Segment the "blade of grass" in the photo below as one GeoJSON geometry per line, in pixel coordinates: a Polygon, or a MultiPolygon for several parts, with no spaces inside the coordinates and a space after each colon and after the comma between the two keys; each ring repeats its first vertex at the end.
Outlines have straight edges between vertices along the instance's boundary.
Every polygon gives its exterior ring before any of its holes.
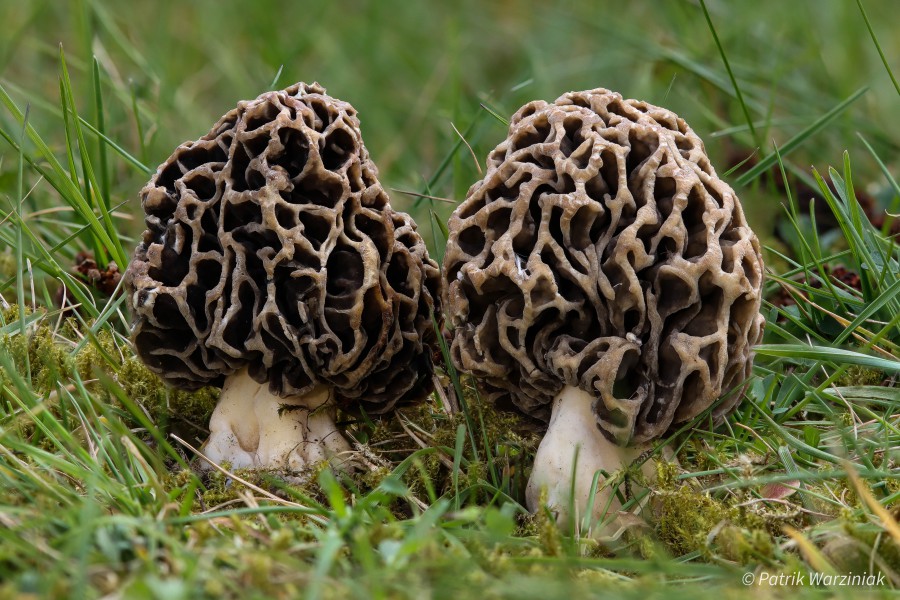
{"type": "Polygon", "coordinates": [[[111,148],[124,159],[142,173],[147,175],[151,174],[155,171],[129,153],[117,143],[100,131],[93,125],[82,117],[79,117],[79,122],[90,132],[101,140],[105,144],[111,148]]]}
{"type": "Polygon", "coordinates": [[[497,471],[496,461],[496,457],[493,452],[493,447],[489,438],[488,429],[485,422],[483,412],[481,408],[484,405],[476,388],[475,393],[478,400],[477,410],[479,427],[481,432],[482,446],[485,456],[486,466],[491,478],[491,483],[496,489],[501,485],[500,476],[497,471]]]}
{"type": "Polygon", "coordinates": [[[110,208],[110,179],[108,159],[106,145],[102,142],[105,137],[105,120],[103,100],[100,77],[100,66],[96,57],[93,57],[92,64],[92,75],[94,104],[94,118],[97,125],[97,130],[102,137],[98,145],[97,149],[99,157],[99,164],[100,198],[104,203],[106,211],[109,212],[110,208]]]}
{"type": "MultiPolygon", "coordinates": [[[[25,160],[52,185],[61,195],[66,202],[75,209],[77,214],[89,224],[93,233],[106,248],[112,248],[116,246],[82,194],[76,182],[71,179],[47,144],[32,126],[24,120],[24,114],[17,106],[2,85],[0,85],[0,99],[19,124],[23,124],[27,129],[29,140],[36,146],[41,157],[49,164],[50,168],[44,168],[28,155],[25,160]]],[[[0,136],[4,137],[17,151],[21,146],[16,139],[0,127],[0,136]]],[[[122,254],[122,264],[128,264],[122,254]]]]}
{"type": "MultiPolygon", "coordinates": [[[[838,220],[847,244],[856,263],[857,271],[860,275],[863,295],[867,302],[872,300],[876,294],[876,290],[897,280],[900,269],[900,263],[894,256],[895,247],[889,240],[879,237],[878,232],[865,217],[853,190],[849,160],[849,156],[845,153],[843,178],[833,169],[829,169],[829,175],[840,202],[836,199],[819,175],[813,170],[825,198],[838,220]]],[[[894,303],[892,298],[888,312],[891,316],[900,312],[900,301],[894,303]]]]}
{"type": "Polygon", "coordinates": [[[882,527],[891,535],[895,543],[900,544],[900,526],[890,512],[883,507],[872,495],[870,491],[865,486],[856,470],[856,466],[844,460],[844,467],[847,473],[848,478],[859,496],[875,515],[880,519],[882,527]]]}
{"type": "Polygon", "coordinates": [[[278,89],[278,84],[282,74],[284,68],[284,64],[281,64],[279,67],[268,88],[270,90],[274,90],[278,89]]]}
{"type": "MultiPolygon", "coordinates": [[[[814,134],[821,130],[838,116],[848,109],[851,105],[868,91],[868,87],[862,87],[789,140],[781,148],[781,156],[785,157],[795,150],[814,134]]],[[[745,186],[754,180],[774,165],[778,159],[778,155],[774,151],[762,159],[752,168],[738,178],[735,182],[735,186],[745,186]]]]}
{"type": "Polygon", "coordinates": [[[506,127],[510,126],[509,125],[509,120],[500,115],[496,110],[483,101],[480,105],[487,113],[500,123],[506,127]]]}
{"type": "Polygon", "coordinates": [[[809,359],[840,364],[856,365],[881,370],[887,373],[900,373],[900,361],[890,360],[843,349],[826,347],[820,347],[797,344],[785,344],[781,345],[763,344],[755,347],[754,351],[759,355],[783,358],[809,359]]]}
{"type": "Polygon", "coordinates": [[[442,264],[447,241],[449,237],[449,232],[446,223],[440,219],[433,209],[429,209],[432,226],[432,230],[433,242],[435,250],[435,260],[440,267],[442,264]],[[438,231],[444,239],[440,240],[438,239],[438,231]]]}
{"type": "MultiPolygon", "coordinates": [[[[26,106],[26,110],[23,119],[23,125],[20,137],[17,170],[17,188],[15,206],[17,217],[15,257],[16,263],[16,294],[18,306],[19,325],[20,335],[26,336],[25,299],[24,282],[25,272],[24,263],[23,224],[21,218],[24,200],[24,142],[26,133],[30,107],[26,106]]],[[[31,376],[30,353],[26,352],[24,357],[26,368],[26,376],[30,382],[31,376]]]]}
{"type": "Polygon", "coordinates": [[[87,291],[84,283],[78,280],[66,270],[61,268],[55,259],[56,253],[72,239],[76,236],[77,232],[53,248],[48,250],[31,230],[25,221],[17,219],[17,223],[21,225],[22,231],[28,238],[32,246],[43,258],[33,258],[33,262],[49,275],[63,282],[74,295],[83,308],[93,317],[98,316],[98,311],[94,304],[92,296],[87,291]]]}
{"type": "Polygon", "coordinates": [[[743,113],[756,147],[760,147],[762,145],[739,86],[732,70],[728,59],[712,21],[711,17],[707,8],[705,0],[700,0],[700,5],[710,31],[723,62],[725,68],[735,92],[738,101],[743,113]]]}
{"type": "Polygon", "coordinates": [[[453,465],[451,475],[451,479],[454,492],[454,505],[457,512],[460,508],[459,479],[460,466],[463,454],[465,435],[465,425],[461,423],[457,428],[455,442],[453,457],[453,465]]]}
{"type": "Polygon", "coordinates": [[[868,304],[856,317],[834,340],[834,345],[840,345],[846,341],[858,327],[887,304],[900,296],[900,280],[897,280],[889,287],[882,291],[874,301],[868,304]]]}
{"type": "MultiPolygon", "coordinates": [[[[435,187],[452,162],[457,153],[464,145],[464,139],[469,139],[476,130],[479,125],[481,120],[486,113],[485,109],[477,112],[463,133],[458,139],[449,152],[445,155],[435,171],[427,181],[424,187],[424,193],[430,196],[430,190],[435,187]]],[[[417,198],[413,203],[413,208],[417,208],[421,205],[422,198],[417,198]]]]}
{"type": "Polygon", "coordinates": [[[133,83],[130,87],[131,109],[133,117],[135,122],[136,132],[140,149],[141,162],[147,162],[147,150],[145,136],[141,119],[140,112],[137,101],[137,94],[136,87],[133,83]]]}
{"type": "Polygon", "coordinates": [[[891,225],[900,207],[900,186],[880,157],[862,134],[856,133],[860,139],[878,165],[880,169],[891,186],[894,193],[894,197],[890,206],[887,211],[888,215],[882,227],[881,234],[886,237],[890,231],[891,225]]]}
{"type": "Polygon", "coordinates": [[[466,421],[466,426],[469,434],[474,460],[479,461],[479,455],[476,442],[475,433],[474,422],[471,416],[471,410],[464,395],[458,372],[453,365],[450,356],[449,350],[436,317],[432,314],[432,322],[441,352],[445,368],[450,378],[454,388],[461,411],[466,421]]]}
{"type": "Polygon", "coordinates": [[[101,188],[96,178],[90,159],[88,149],[78,117],[71,84],[62,46],[60,44],[60,66],[68,103],[68,108],[74,117],[73,122],[78,142],[78,146],[83,169],[85,174],[85,183],[89,195],[85,197],[89,203],[91,198],[90,191],[91,186],[98,199],[96,206],[101,215],[105,231],[109,246],[104,245],[104,253],[109,252],[118,265],[128,265],[127,256],[121,244],[116,226],[113,224],[108,205],[106,201],[99,197],[101,188]]]}
{"type": "MultiPolygon", "coordinates": [[[[59,77],[59,91],[65,134],[65,150],[70,179],[77,187],[79,180],[74,153],[77,143],[73,138],[72,126],[67,108],[67,96],[63,79],[59,77]]],[[[86,230],[87,244],[92,250],[95,257],[102,265],[108,259],[102,243],[91,228],[86,230]]],[[[85,199],[90,197],[89,183],[85,180],[82,195],[85,199]]],[[[82,223],[87,223],[87,219],[83,219],[82,223]]]]}
{"type": "Polygon", "coordinates": [[[808,562],[817,572],[829,575],[836,575],[837,571],[815,544],[808,539],[799,531],[785,524],[784,529],[785,533],[795,542],[808,562]]]}
{"type": "MultiPolygon", "coordinates": [[[[140,160],[130,154],[120,145],[107,136],[99,132],[95,126],[86,119],[79,117],[80,123],[94,136],[100,139],[105,143],[130,164],[142,173],[150,174],[154,171],[148,167],[140,160]]],[[[34,108],[39,108],[61,118],[65,118],[60,106],[39,98],[30,100],[30,102],[34,108]]],[[[8,89],[22,95],[27,93],[24,89],[9,82],[4,82],[8,89]]],[[[142,132],[139,132],[139,139],[143,136],[142,132]]],[[[141,147],[144,151],[144,146],[141,139],[141,147]]],[[[132,109],[137,110],[136,103],[132,109]]]]}
{"type": "Polygon", "coordinates": [[[883,64],[891,80],[896,91],[900,96],[900,84],[894,75],[881,46],[873,29],[867,14],[864,8],[861,0],[857,0],[857,5],[867,27],[869,34],[877,50],[883,64]]]}

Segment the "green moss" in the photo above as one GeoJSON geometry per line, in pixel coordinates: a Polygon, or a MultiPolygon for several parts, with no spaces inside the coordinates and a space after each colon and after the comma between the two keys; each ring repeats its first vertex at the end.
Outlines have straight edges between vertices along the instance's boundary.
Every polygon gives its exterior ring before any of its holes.
{"type": "MultiPolygon", "coordinates": [[[[351,477],[361,490],[372,489],[398,464],[414,455],[410,466],[401,477],[412,495],[422,500],[428,500],[432,493],[438,496],[455,493],[452,468],[459,427],[474,424],[475,431],[471,433],[466,430],[463,437],[463,454],[456,482],[466,504],[474,505],[491,500],[491,490],[483,482],[493,482],[494,473],[507,486],[502,490],[515,498],[524,498],[524,488],[540,435],[528,431],[516,414],[496,410],[493,405],[479,398],[470,379],[464,378],[466,395],[464,401],[469,417],[462,410],[450,416],[434,396],[414,405],[402,407],[397,414],[388,415],[365,426],[358,421],[350,427],[355,438],[367,441],[366,447],[372,454],[369,461],[379,467],[351,477]],[[473,436],[477,445],[476,452],[471,447],[473,436]]],[[[397,505],[401,511],[408,511],[406,507],[397,505]]]]}
{"type": "MultiPolygon", "coordinates": [[[[2,323],[9,324],[18,321],[20,312],[17,304],[13,304],[1,310],[0,309],[0,314],[2,314],[2,323]]],[[[24,317],[26,317],[34,312],[27,305],[24,312],[24,317]]]]}
{"type": "MultiPolygon", "coordinates": [[[[239,500],[242,493],[247,492],[247,487],[218,470],[213,469],[204,476],[205,489],[200,494],[202,501],[203,509],[207,510],[234,500],[239,500]]],[[[266,489],[268,485],[261,471],[242,469],[234,470],[235,475],[256,486],[266,489]]],[[[230,471],[230,465],[225,464],[223,468],[230,471]]]]}
{"type": "Polygon", "coordinates": [[[836,387],[867,386],[880,386],[884,381],[885,377],[883,372],[856,365],[852,365],[845,370],[832,384],[836,387]]]}
{"type": "MultiPolygon", "coordinates": [[[[560,528],[548,509],[543,508],[535,513],[535,525],[542,550],[546,556],[563,556],[562,536],[560,528]]],[[[542,507],[546,507],[548,501],[546,487],[541,492],[538,505],[542,507]]]]}
{"type": "MultiPolygon", "coordinates": [[[[117,382],[126,396],[145,410],[157,425],[186,439],[200,442],[205,436],[205,427],[219,397],[219,389],[207,387],[194,392],[181,391],[168,386],[136,357],[127,350],[124,360],[111,332],[103,328],[91,343],[86,345],[78,355],[75,362],[83,379],[96,379],[100,373],[117,382]],[[112,365],[108,358],[114,359],[112,365]]],[[[118,406],[120,401],[100,381],[91,386],[92,391],[103,396],[106,401],[118,406]]]]}
{"type": "Polygon", "coordinates": [[[91,337],[90,341],[81,349],[75,358],[75,363],[78,371],[84,381],[96,378],[98,372],[109,373],[113,366],[118,366],[119,351],[112,333],[103,327],[98,333],[91,337]],[[113,365],[109,363],[113,360],[113,365]]]}
{"type": "Polygon", "coordinates": [[[673,555],[678,556],[698,551],[707,556],[714,547],[731,560],[761,554],[769,554],[774,544],[763,518],[743,508],[716,498],[704,491],[696,489],[689,483],[674,484],[673,466],[663,462],[658,469],[660,476],[660,486],[655,492],[651,503],[653,520],[658,538],[673,555]]]}
{"type": "Polygon", "coordinates": [[[0,385],[15,392],[14,399],[4,400],[0,406],[0,414],[18,413],[5,427],[8,431],[14,431],[18,437],[46,450],[53,451],[55,445],[46,437],[36,421],[46,419],[60,419],[62,415],[57,390],[69,383],[73,370],[73,362],[65,346],[57,342],[56,337],[44,318],[43,313],[36,315],[29,309],[24,312],[30,321],[23,335],[15,325],[19,318],[19,310],[15,305],[4,310],[2,316],[11,327],[11,334],[0,336],[0,352],[12,362],[12,369],[0,369],[0,385]],[[40,407],[33,415],[20,411],[20,404],[33,408],[40,407]],[[23,394],[17,391],[21,385],[29,390],[23,394]]]}
{"type": "Polygon", "coordinates": [[[656,462],[657,479],[656,480],[656,489],[663,491],[671,491],[675,489],[677,485],[678,466],[674,463],[660,460],[656,462]]]}
{"type": "MultiPolygon", "coordinates": [[[[0,349],[10,357],[17,373],[22,374],[30,373],[30,384],[32,389],[40,395],[45,395],[56,389],[60,383],[68,381],[72,374],[73,364],[71,357],[65,346],[56,342],[53,329],[47,325],[42,316],[28,325],[24,334],[14,327],[15,332],[0,337],[0,349]]],[[[7,324],[12,324],[19,320],[19,309],[14,305],[3,312],[3,318],[7,324]]],[[[3,371],[0,375],[4,379],[3,383],[8,386],[12,385],[9,375],[3,371]]],[[[24,314],[30,317],[33,313],[27,308],[24,314]]]]}
{"type": "Polygon", "coordinates": [[[514,535],[517,537],[533,538],[538,536],[540,527],[536,514],[532,513],[520,513],[515,516],[516,528],[514,535]]]}
{"type": "Polygon", "coordinates": [[[768,531],[761,529],[749,529],[733,525],[725,525],[716,537],[717,548],[725,558],[744,564],[753,564],[757,562],[772,563],[776,548],[774,540],[768,531]]]}
{"type": "Polygon", "coordinates": [[[220,393],[218,388],[206,387],[193,392],[176,390],[167,386],[135,357],[130,357],[120,365],[117,378],[125,391],[133,400],[142,404],[154,415],[164,422],[175,420],[197,426],[205,426],[217,403],[220,393]]]}
{"type": "MultiPolygon", "coordinates": [[[[900,544],[884,531],[883,527],[872,527],[866,519],[865,523],[860,523],[849,521],[844,522],[843,530],[848,536],[857,542],[856,547],[862,550],[867,559],[876,555],[891,569],[896,573],[900,572],[900,544]]],[[[852,559],[852,553],[845,558],[852,559]]]]}
{"type": "Polygon", "coordinates": [[[358,479],[362,485],[361,488],[365,490],[369,490],[377,488],[380,483],[391,474],[392,470],[386,466],[382,466],[371,470],[365,470],[358,479]]]}
{"type": "MultiPolygon", "coordinates": [[[[893,496],[900,493],[900,479],[888,479],[884,482],[889,495],[893,496]]],[[[892,508],[900,506],[900,498],[896,498],[885,506],[892,508]]],[[[895,509],[895,517],[900,517],[900,515],[895,509]]],[[[881,466],[880,464],[875,466],[881,466]]]]}
{"type": "Polygon", "coordinates": [[[15,276],[18,272],[18,268],[15,257],[10,249],[6,249],[0,253],[0,278],[5,280],[15,276]]]}
{"type": "Polygon", "coordinates": [[[677,457],[679,463],[691,466],[691,470],[698,471],[715,470],[723,463],[728,462],[729,457],[717,451],[716,447],[703,443],[701,436],[695,436],[688,439],[684,444],[677,457]]]}

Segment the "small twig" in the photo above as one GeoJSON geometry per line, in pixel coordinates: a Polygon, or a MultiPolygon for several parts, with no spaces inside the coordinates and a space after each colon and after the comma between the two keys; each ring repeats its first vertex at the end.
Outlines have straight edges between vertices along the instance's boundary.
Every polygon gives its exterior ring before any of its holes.
{"type": "Polygon", "coordinates": [[[354,459],[358,461],[371,472],[375,472],[380,468],[390,468],[394,465],[390,461],[373,451],[371,446],[360,442],[347,431],[346,436],[351,440],[353,448],[354,459]]]}
{"type": "Polygon", "coordinates": [[[35,290],[34,275],[32,264],[30,258],[26,258],[26,269],[28,273],[30,282],[30,288],[32,299],[32,310],[36,312],[37,310],[37,302],[35,290]]]}
{"type": "Polygon", "coordinates": [[[845,460],[842,465],[847,473],[849,481],[856,492],[858,497],[862,499],[863,503],[868,506],[872,513],[877,516],[881,526],[893,539],[896,543],[900,543],[900,525],[890,512],[874,497],[857,472],[853,464],[845,460]]]}
{"type": "Polygon", "coordinates": [[[455,415],[459,410],[454,394],[452,401],[448,394],[438,378],[434,373],[432,377],[435,391],[446,413],[450,416],[455,415]]]}
{"type": "Polygon", "coordinates": [[[197,514],[203,515],[213,513],[221,510],[229,506],[240,504],[246,504],[246,499],[243,497],[239,498],[235,498],[221,503],[214,506],[201,511],[197,514]]]}
{"type": "MultiPolygon", "coordinates": [[[[853,430],[853,435],[854,441],[858,440],[859,438],[858,424],[862,422],[856,413],[852,406],[843,395],[836,387],[832,386],[832,389],[835,395],[840,401],[844,403],[852,418],[853,430]]],[[[829,376],[823,365],[821,369],[827,379],[829,376]]]]}
{"type": "Polygon", "coordinates": [[[745,430],[755,437],[760,441],[768,448],[770,453],[777,455],[777,453],[773,447],[754,429],[741,423],[735,423],[735,427],[736,426],[745,430]]]}
{"type": "MultiPolygon", "coordinates": [[[[170,434],[171,438],[195,454],[218,471],[263,496],[267,499],[276,503],[295,508],[312,511],[310,507],[298,503],[283,499],[261,488],[218,465],[190,444],[174,434],[170,434]]],[[[309,514],[310,518],[319,521],[321,525],[327,524],[328,519],[314,514],[309,514]]]]}
{"type": "Polygon", "coordinates": [[[453,129],[468,149],[470,153],[480,176],[484,175],[482,169],[474,152],[472,148],[464,137],[455,126],[451,121],[450,124],[453,129]]]}
{"type": "Polygon", "coordinates": [[[403,194],[415,197],[429,199],[454,204],[458,204],[458,201],[446,198],[429,195],[411,191],[394,188],[389,188],[393,191],[403,194]]]}
{"type": "MultiPolygon", "coordinates": [[[[74,212],[75,208],[68,206],[61,206],[57,207],[54,207],[42,209],[29,213],[24,216],[23,220],[29,220],[36,217],[63,212],[74,212]]],[[[120,219],[130,221],[134,220],[133,214],[132,215],[118,211],[111,211],[109,214],[114,217],[120,219]]]]}
{"type": "MultiPolygon", "coordinates": [[[[407,420],[405,416],[398,412],[398,420],[406,433],[414,441],[423,449],[434,447],[428,445],[411,430],[407,425],[405,421],[407,420]]],[[[438,453],[437,455],[442,464],[446,467],[451,470],[454,468],[452,462],[446,457],[444,452],[438,448],[438,453]]]]}
{"type": "MultiPolygon", "coordinates": [[[[801,506],[783,499],[769,498],[754,498],[739,504],[735,505],[735,507],[744,507],[763,502],[772,502],[782,504],[790,507],[797,511],[816,516],[828,518],[833,518],[833,515],[831,515],[807,509],[801,506]]],[[[784,518],[792,518],[796,515],[792,515],[784,518]]]]}
{"type": "MultiPolygon", "coordinates": [[[[140,452],[140,451],[131,439],[124,435],[120,437],[120,441],[133,458],[144,470],[147,475],[154,473],[154,470],[140,452]]],[[[159,497],[163,498],[166,497],[166,491],[159,479],[155,477],[148,477],[149,482],[154,488],[159,497]]]]}
{"type": "MultiPolygon", "coordinates": [[[[258,509],[260,505],[255,497],[250,494],[247,490],[241,490],[238,494],[238,498],[249,508],[254,509],[258,509]]],[[[271,528],[265,516],[261,514],[257,514],[257,518],[259,521],[261,526],[271,531],[271,528]]]]}
{"type": "Polygon", "coordinates": [[[13,518],[3,513],[0,513],[0,524],[8,529],[13,530],[20,526],[19,520],[13,518]]]}
{"type": "MultiPolygon", "coordinates": [[[[808,299],[807,301],[809,305],[828,315],[834,319],[840,324],[845,327],[849,326],[851,321],[842,317],[808,299]]],[[[870,347],[877,352],[890,359],[896,358],[893,354],[877,345],[871,344],[871,341],[860,335],[854,330],[851,335],[857,339],[870,347]]],[[[873,333],[860,326],[856,328],[869,336],[875,337],[873,333]]]]}
{"type": "MultiPolygon", "coordinates": [[[[35,183],[24,196],[21,202],[24,202],[44,179],[42,174],[35,183]]],[[[5,215],[1,221],[0,219],[0,225],[2,225],[16,212],[10,212],[5,215]]],[[[29,215],[25,215],[27,216],[21,217],[23,221],[27,219],[29,215]]],[[[62,207],[65,208],[71,208],[69,207],[62,207]]]]}
{"type": "Polygon", "coordinates": [[[407,420],[407,424],[421,435],[434,440],[434,435],[430,432],[427,431],[418,424],[412,421],[405,417],[405,415],[401,415],[407,420]]]}

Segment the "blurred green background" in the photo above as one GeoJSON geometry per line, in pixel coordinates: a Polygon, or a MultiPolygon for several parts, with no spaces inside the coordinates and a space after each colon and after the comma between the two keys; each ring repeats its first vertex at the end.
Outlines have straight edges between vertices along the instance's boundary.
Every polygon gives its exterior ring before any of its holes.
{"type": "MultiPolygon", "coordinates": [[[[856,133],[860,133],[893,167],[897,167],[898,99],[854,0],[759,0],[752,2],[707,1],[707,6],[755,127],[751,132],[699,3],[687,0],[612,2],[456,1],[452,2],[219,0],[167,2],[0,0],[4,31],[0,41],[2,84],[20,107],[31,105],[29,120],[61,157],[65,140],[59,101],[59,44],[64,48],[80,113],[89,121],[97,121],[89,62],[94,55],[100,66],[105,131],[111,138],[153,170],[181,142],[199,137],[240,99],[252,98],[276,84],[315,80],[359,109],[366,144],[380,169],[383,186],[460,200],[478,176],[474,160],[452,126],[464,133],[479,162],[505,135],[505,125],[481,107],[483,103],[505,118],[530,99],[553,99],[566,91],[601,86],[675,110],[701,135],[720,174],[755,152],[761,157],[808,127],[863,86],[869,89],[826,127],[805,140],[788,160],[802,172],[840,162],[844,148],[853,155],[858,187],[878,194],[884,180],[856,133]]],[[[864,4],[889,61],[900,70],[900,21],[897,0],[865,0],[864,4]]],[[[120,210],[139,214],[137,192],[149,176],[111,153],[112,204],[125,203],[120,210]]],[[[781,194],[759,183],[738,191],[763,239],[780,213],[781,194]]],[[[411,212],[426,232],[430,229],[429,206],[444,220],[454,206],[391,192],[395,208],[411,212]]],[[[0,144],[0,194],[15,197],[17,153],[6,143],[0,144]]],[[[49,185],[38,186],[28,200],[35,209],[60,204],[49,185]]],[[[0,122],[8,132],[20,129],[5,111],[0,122]]],[[[141,230],[139,218],[122,225],[133,236],[141,230]]]]}

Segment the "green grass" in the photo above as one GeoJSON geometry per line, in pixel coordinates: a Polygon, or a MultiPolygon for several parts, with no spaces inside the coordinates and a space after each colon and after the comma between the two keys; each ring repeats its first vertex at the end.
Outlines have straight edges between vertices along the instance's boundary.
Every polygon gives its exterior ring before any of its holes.
{"type": "MultiPolygon", "coordinates": [[[[0,598],[37,597],[482,598],[615,597],[623,598],[857,596],[859,588],[743,586],[744,574],[882,572],[886,583],[870,592],[887,596],[900,586],[900,419],[900,359],[900,251],[889,236],[892,217],[876,228],[866,215],[898,211],[898,115],[896,12],[892,1],[721,2],[533,3],[516,0],[501,3],[267,2],[121,3],[99,0],[66,3],[1,1],[5,30],[0,43],[0,422],[0,598]],[[199,476],[190,471],[188,445],[201,444],[216,391],[189,394],[166,389],[133,357],[123,296],[102,294],[74,273],[75,255],[83,250],[124,267],[142,225],[137,190],[177,144],[199,136],[236,101],[297,80],[318,81],[359,108],[365,139],[386,187],[459,202],[478,175],[477,163],[504,137],[506,118],[525,101],[601,85],[675,109],[704,139],[715,166],[734,185],[767,249],[766,335],[744,403],[725,425],[711,432],[699,416],[699,433],[673,438],[679,465],[664,464],[648,495],[648,522],[600,544],[525,512],[523,490],[537,438],[524,424],[481,403],[470,380],[447,367],[439,374],[464,410],[448,416],[438,398],[383,423],[349,422],[369,470],[349,479],[324,470],[301,487],[259,472],[199,476]],[[80,311],[63,315],[53,300],[61,282],[80,311]],[[835,275],[838,266],[860,276],[854,287],[835,275]]],[[[395,192],[391,202],[414,215],[435,257],[442,257],[445,222],[454,204],[395,192]]],[[[637,475],[621,472],[615,482],[623,492],[637,475]]]]}

